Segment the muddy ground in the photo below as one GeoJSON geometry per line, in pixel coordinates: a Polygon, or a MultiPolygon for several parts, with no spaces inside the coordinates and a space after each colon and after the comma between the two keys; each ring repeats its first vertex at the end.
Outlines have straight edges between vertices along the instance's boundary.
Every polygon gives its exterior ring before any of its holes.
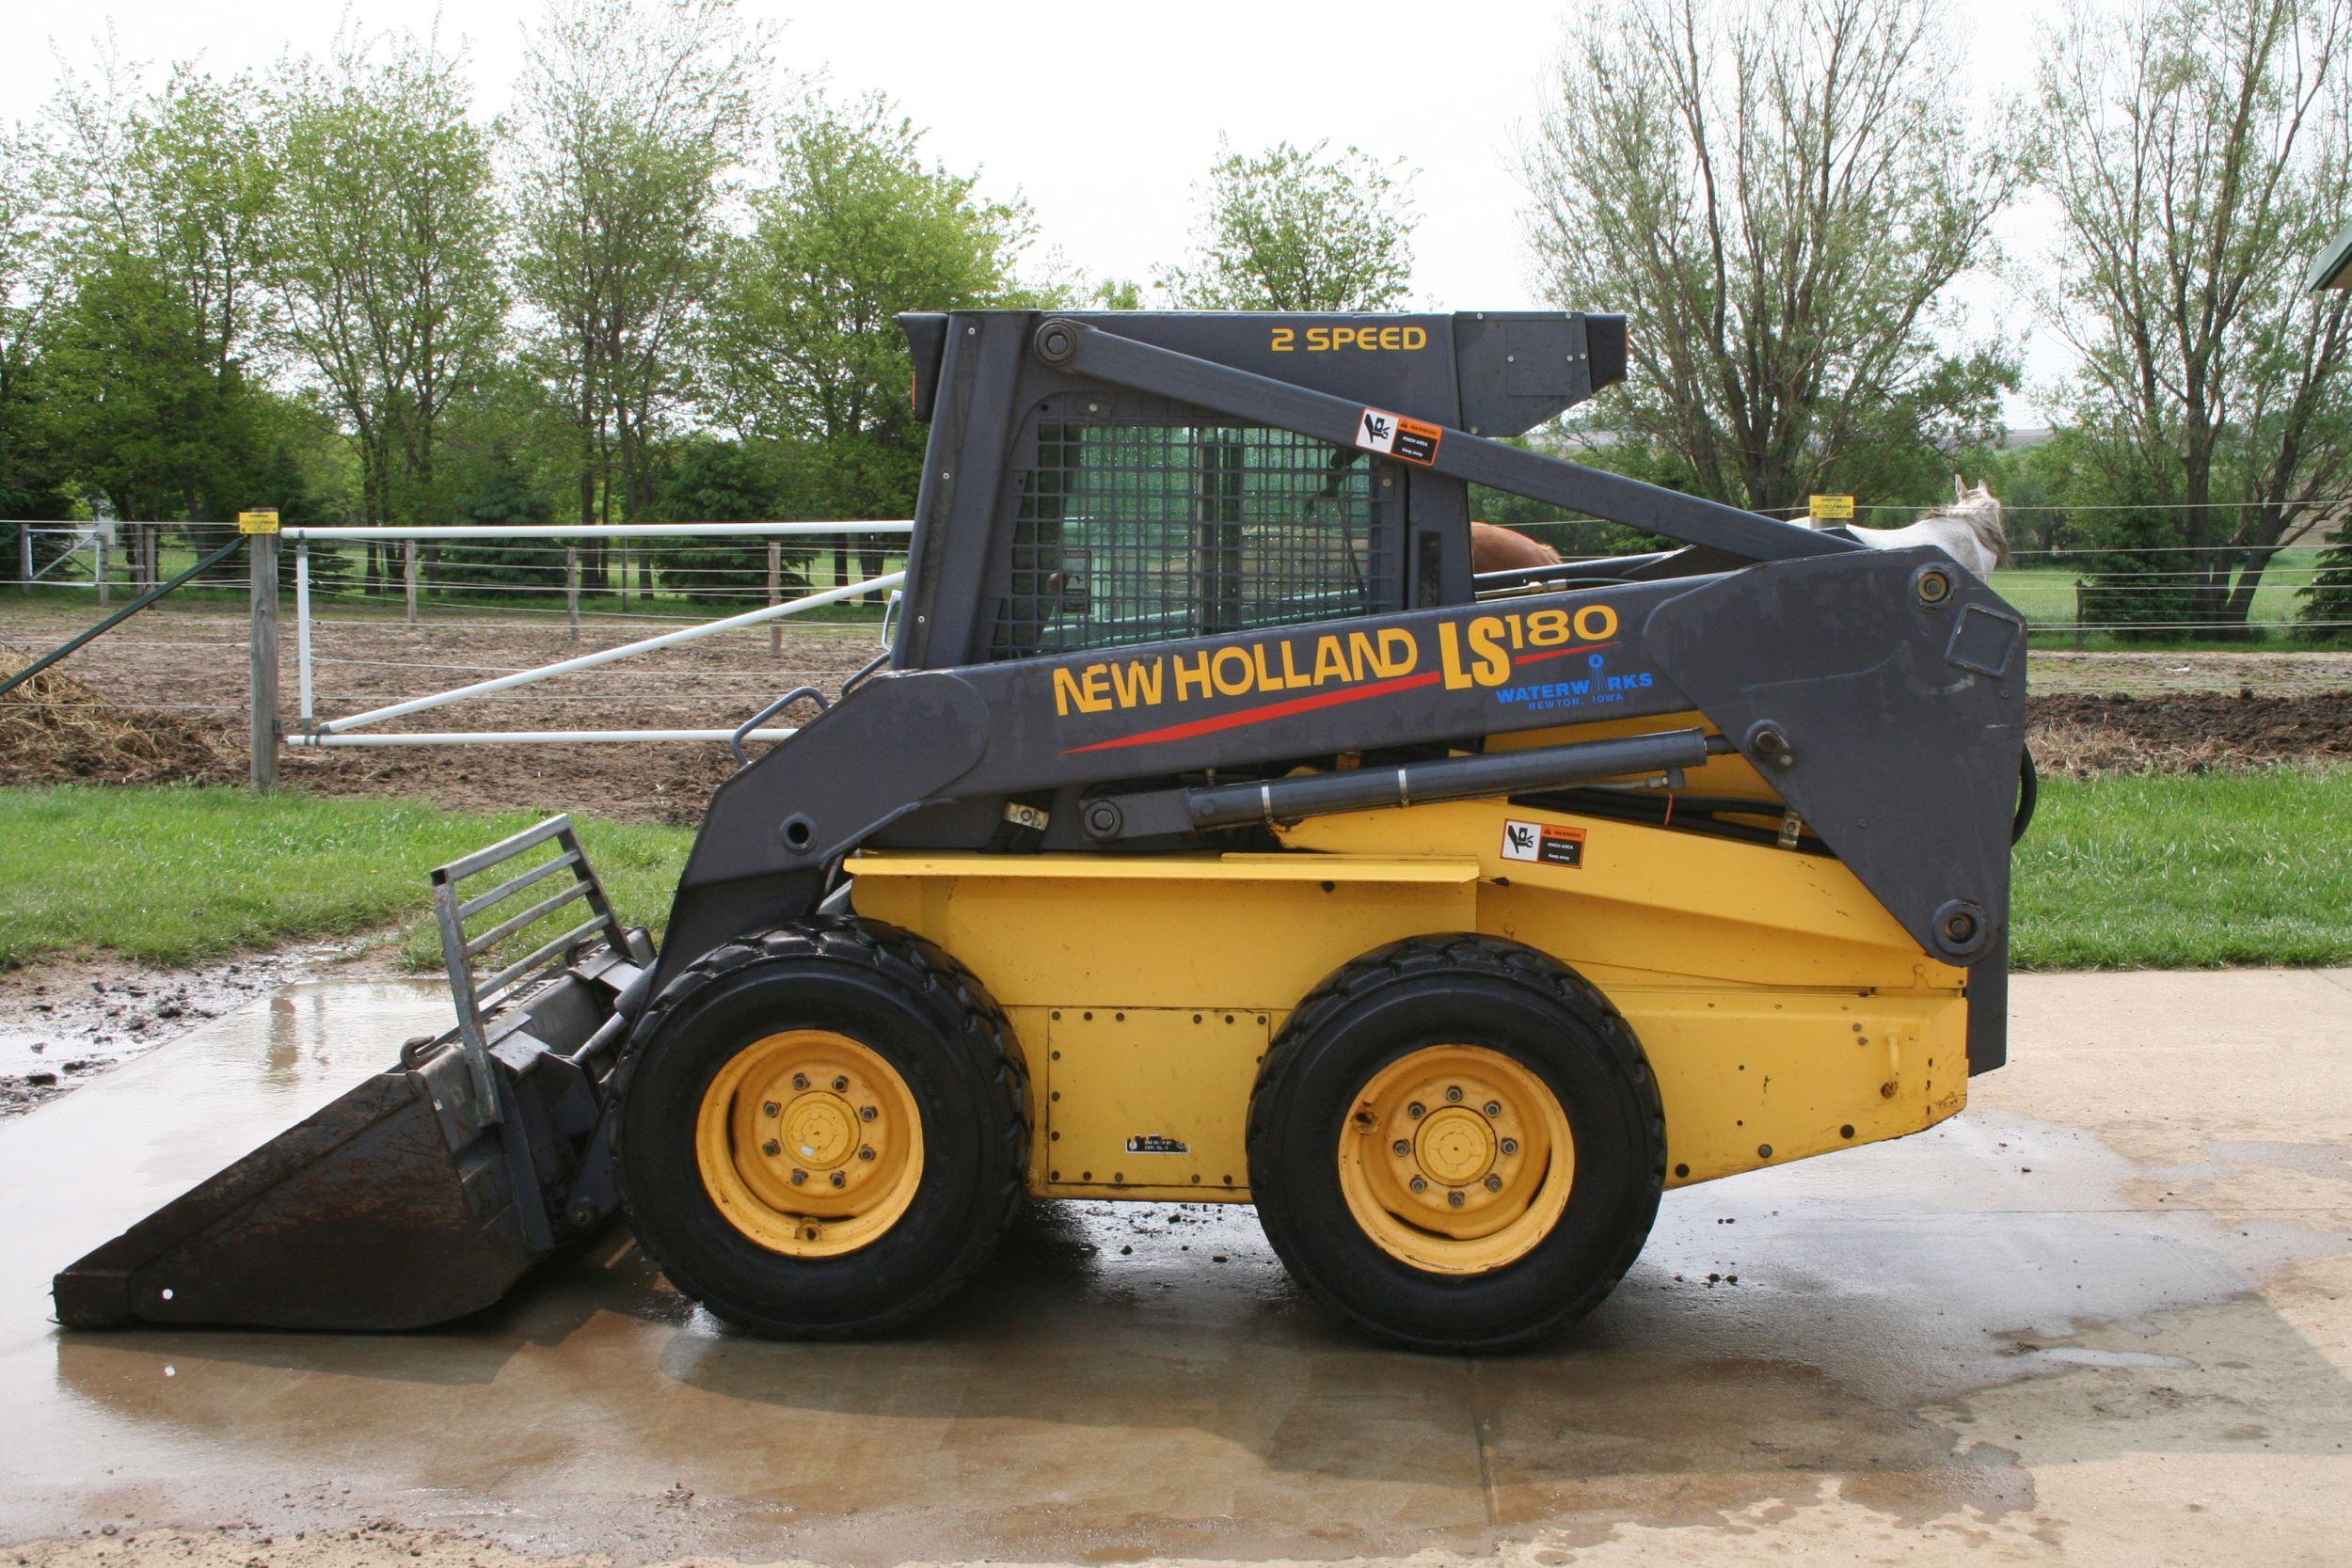
{"type": "MultiPolygon", "coordinates": [[[[2326,652],[2035,654],[2031,671],[2035,747],[2045,771],[2079,776],[2152,768],[2171,770],[2298,762],[2328,765],[2352,757],[2352,649],[2326,652]]],[[[871,623],[790,627],[772,644],[764,627],[726,634],[383,723],[383,732],[731,727],[795,684],[833,689],[878,651],[878,628],[871,623]]],[[[723,744],[713,743],[456,746],[322,751],[288,747],[281,767],[288,782],[325,793],[414,796],[457,810],[565,808],[624,820],[691,823],[732,764],[723,744]]],[[[315,630],[316,712],[343,716],[668,630],[675,622],[598,622],[571,641],[562,626],[475,614],[406,625],[384,619],[328,622],[315,630]]],[[[248,661],[243,616],[211,610],[151,615],[106,636],[59,668],[84,688],[70,702],[115,703],[169,716],[150,727],[211,730],[222,766],[193,769],[193,777],[236,777],[242,772],[248,661]]],[[[148,780],[153,769],[110,767],[103,747],[41,751],[0,745],[0,783],[148,780]]],[[[85,623],[71,610],[0,605],[0,646],[40,651],[85,623]]],[[[295,661],[290,645],[281,663],[281,706],[290,727],[299,727],[295,661]]],[[[100,712],[69,705],[50,716],[80,724],[100,712]]]]}
{"type": "Polygon", "coordinates": [[[162,969],[107,954],[48,959],[27,970],[0,974],[0,1121],[70,1090],[100,1071],[171,1040],[195,1026],[297,981],[326,978],[364,978],[395,972],[397,955],[390,933],[362,939],[307,943],[195,968],[162,969]]]}

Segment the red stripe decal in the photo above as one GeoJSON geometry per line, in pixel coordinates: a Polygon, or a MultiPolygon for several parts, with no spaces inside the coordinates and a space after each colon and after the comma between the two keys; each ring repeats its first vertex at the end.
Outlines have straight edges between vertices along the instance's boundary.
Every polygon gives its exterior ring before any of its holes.
{"type": "Polygon", "coordinates": [[[1305,696],[1066,750],[1066,754],[1184,739],[1433,684],[1440,679],[1440,672],[1431,671],[1378,681],[1362,686],[1305,696]]]}
{"type": "Polygon", "coordinates": [[[1571,645],[1541,653],[1519,656],[1515,662],[1520,664],[1546,660],[1616,645],[1617,640],[1613,639],[1606,641],[1571,645]]]}
{"type": "MultiPolygon", "coordinates": [[[[1361,686],[1287,700],[1065,750],[1066,755],[1189,738],[1434,684],[1442,677],[1438,670],[1385,679],[1361,686]]],[[[1534,662],[1614,646],[1618,639],[1606,641],[1571,645],[1541,653],[1518,656],[1517,664],[1534,662]]]]}

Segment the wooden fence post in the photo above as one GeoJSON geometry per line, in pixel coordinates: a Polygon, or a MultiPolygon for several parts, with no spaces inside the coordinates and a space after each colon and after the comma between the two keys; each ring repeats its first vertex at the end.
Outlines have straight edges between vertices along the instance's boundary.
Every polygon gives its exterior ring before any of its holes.
{"type": "Polygon", "coordinates": [[[405,542],[405,620],[411,626],[418,623],[418,541],[411,539],[405,542]]]}
{"type": "Polygon", "coordinates": [[[20,566],[20,578],[23,593],[28,595],[32,593],[34,573],[33,562],[32,532],[28,523],[20,522],[18,526],[20,566]]]}
{"type": "MultiPolygon", "coordinates": [[[[771,540],[767,545],[767,602],[771,608],[780,603],[781,569],[781,546],[779,541],[771,540]]],[[[781,657],[781,619],[770,622],[771,657],[781,657]]]]}
{"type": "Polygon", "coordinates": [[[93,532],[94,579],[97,590],[97,601],[100,606],[106,606],[110,601],[110,562],[106,531],[101,524],[93,532]]]}
{"type": "Polygon", "coordinates": [[[580,621],[580,554],[578,546],[566,546],[565,575],[568,630],[568,641],[576,644],[579,640],[580,621]]]}
{"type": "Polygon", "coordinates": [[[250,533],[247,538],[250,573],[250,778],[253,788],[263,793],[275,788],[278,779],[278,537],[275,531],[250,533]]]}

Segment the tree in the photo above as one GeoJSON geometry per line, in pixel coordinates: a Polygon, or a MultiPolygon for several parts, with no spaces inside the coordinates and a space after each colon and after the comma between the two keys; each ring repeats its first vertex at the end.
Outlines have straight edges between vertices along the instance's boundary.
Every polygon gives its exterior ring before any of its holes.
{"type": "Polygon", "coordinates": [[[2012,363],[1996,346],[1944,347],[1959,325],[1944,300],[1948,283],[1989,256],[1988,227],[2015,183],[2014,163],[1976,145],[1948,88],[1950,23],[1939,0],[1604,0],[1572,29],[1555,66],[1555,84],[1519,159],[1532,199],[1524,222],[1547,297],[1565,308],[1631,315],[1629,383],[1595,414],[1613,442],[1647,448],[1700,495],[1756,509],[1791,509],[1814,490],[1914,488],[1940,445],[1960,445],[1995,424],[1999,390],[2016,384],[2012,363]]]}
{"type": "MultiPolygon", "coordinates": [[[[1014,290],[1013,265],[1031,230],[1026,207],[978,196],[976,176],[956,174],[922,156],[920,131],[880,95],[837,105],[819,96],[789,119],[779,136],[777,182],[753,195],[754,229],[730,253],[710,345],[709,377],[723,416],[740,431],[810,452],[814,486],[803,499],[823,517],[864,518],[911,515],[922,459],[923,433],[910,408],[911,357],[892,317],[902,311],[956,309],[1004,301],[1014,290]]],[[[857,548],[865,577],[880,576],[884,546],[862,541],[857,548]]]]}
{"type": "Polygon", "coordinates": [[[245,383],[241,361],[217,364],[206,328],[164,266],[151,257],[119,250],[86,260],[72,302],[59,313],[43,350],[42,369],[54,438],[70,472],[121,520],[208,519],[234,508],[263,456],[257,407],[245,383]]]}
{"type": "Polygon", "coordinates": [[[2167,580],[2195,589],[2183,618],[2214,631],[2243,630],[2259,580],[2282,538],[2338,496],[2352,468],[2352,294],[2303,294],[2302,271],[2352,204],[2352,98],[2344,82],[2352,20],[2348,0],[2160,0],[2124,12],[2080,3],[2044,42],[2033,109],[2035,130],[2062,217],[2053,285],[2041,293],[2042,309],[2081,355],[2071,401],[2074,420],[2131,480],[2134,500],[2162,509],[2167,580]]]}
{"type": "Polygon", "coordinates": [[[2352,527],[2339,520],[2336,540],[2316,555],[2312,578],[2297,592],[2298,606],[2296,615],[2304,635],[2323,641],[2352,641],[2352,527]]]}
{"type": "Polygon", "coordinates": [[[0,576],[15,576],[20,557],[15,519],[62,516],[68,505],[48,417],[56,403],[42,389],[44,368],[37,346],[49,325],[63,291],[49,245],[53,214],[45,180],[46,150],[20,127],[0,127],[0,576]]]}
{"type": "Polygon", "coordinates": [[[520,86],[520,154],[515,200],[522,242],[517,277],[537,319],[537,361],[569,413],[575,435],[579,517],[584,523],[644,515],[659,485],[658,434],[682,389],[691,337],[717,276],[720,218],[731,174],[753,140],[760,120],[757,91],[769,68],[769,30],[744,22],[734,0],[548,0],[520,86]]]}
{"type": "Polygon", "coordinates": [[[1193,255],[1189,262],[1161,270],[1154,279],[1177,308],[1246,310],[1367,311],[1395,309],[1408,294],[1413,266],[1411,236],[1416,218],[1408,175],[1351,146],[1330,154],[1327,140],[1303,150],[1283,140],[1254,155],[1240,154],[1222,142],[1201,198],[1193,255]]]}
{"type": "Polygon", "coordinates": [[[347,424],[359,458],[362,518],[370,526],[412,519],[442,502],[436,469],[449,409],[488,372],[501,347],[504,302],[498,269],[501,238],[488,132],[467,120],[469,94],[462,55],[443,52],[435,39],[403,35],[375,40],[343,39],[331,63],[299,66],[272,129],[283,177],[284,217],[272,245],[275,281],[283,302],[283,341],[323,383],[347,424]]]}
{"type": "MultiPolygon", "coordinates": [[[[683,443],[669,469],[657,503],[662,521],[772,521],[787,514],[782,503],[789,482],[778,469],[771,443],[757,444],[699,436],[683,443]]],[[[702,537],[662,541],[651,548],[666,591],[707,597],[759,598],[764,594],[769,541],[754,538],[702,537]]],[[[803,540],[779,541],[780,587],[805,584],[807,563],[813,552],[803,540]]]]}
{"type": "Polygon", "coordinates": [[[208,550],[227,535],[226,517],[250,499],[244,488],[262,457],[256,400],[265,389],[253,366],[271,315],[262,272],[266,233],[277,211],[277,177],[254,106],[261,94],[248,78],[221,82],[183,64],[151,92],[107,40],[98,52],[91,79],[68,69],[51,109],[59,261],[69,286],[83,296],[62,327],[59,405],[76,478],[125,519],[182,519],[195,546],[208,550]],[[70,385],[113,404],[101,408],[62,392],[70,385]],[[133,409],[144,409],[167,422],[151,428],[136,421],[133,409]]]}

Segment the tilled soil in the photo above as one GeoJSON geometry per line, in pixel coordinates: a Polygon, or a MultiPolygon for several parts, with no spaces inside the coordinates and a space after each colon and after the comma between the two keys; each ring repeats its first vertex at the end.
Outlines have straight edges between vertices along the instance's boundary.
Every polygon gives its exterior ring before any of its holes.
{"type": "MultiPolygon", "coordinates": [[[[2078,776],[2147,769],[2190,770],[2285,762],[2328,765],[2352,756],[2352,650],[2226,653],[2035,653],[2029,677],[2034,746],[2045,770],[2078,776]]],[[[772,652],[766,627],[731,632],[372,725],[368,733],[733,727],[784,690],[807,683],[831,692],[879,651],[878,628],[872,623],[787,626],[772,652]]],[[[624,820],[692,823],[734,765],[723,742],[467,745],[320,750],[289,745],[280,755],[287,783],[324,793],[421,798],[453,810],[570,810],[624,820]]],[[[85,705],[103,701],[161,715],[140,726],[161,736],[209,726],[219,739],[180,776],[75,751],[65,765],[40,749],[0,747],[0,784],[174,776],[204,778],[241,771],[248,672],[246,617],[224,610],[152,612],[103,638],[60,667],[80,688],[66,689],[49,726],[123,730],[121,710],[85,705]]],[[[573,642],[561,626],[468,610],[407,626],[395,619],[333,619],[314,628],[316,712],[343,716],[676,629],[678,622],[593,620],[573,642]]],[[[0,644],[38,653],[86,623],[69,609],[9,606],[0,596],[0,644]]],[[[280,705],[290,730],[300,727],[294,652],[289,628],[280,667],[280,705]]],[[[770,722],[787,727],[809,715],[804,705],[770,722]]]]}
{"type": "MultiPolygon", "coordinates": [[[[765,627],[726,633],[370,726],[370,733],[733,728],[781,693],[804,684],[831,692],[880,651],[877,626],[871,623],[788,627],[772,652],[765,627]]],[[[453,810],[564,809],[622,820],[691,822],[735,765],[723,741],[542,745],[502,744],[314,749],[291,744],[280,752],[284,782],[327,794],[420,797],[453,810]]],[[[678,629],[675,622],[591,623],[574,643],[560,625],[432,617],[413,627],[392,620],[331,621],[314,628],[315,710],[322,719],[349,715],[678,629]]],[[[242,776],[250,673],[245,618],[216,611],[146,616],[93,642],[59,667],[90,693],[166,716],[162,723],[215,725],[242,776]]],[[[81,625],[61,610],[14,610],[0,603],[0,644],[38,653],[81,625]]],[[[98,776],[87,765],[69,771],[0,748],[0,784],[72,782],[98,776]]],[[[301,729],[294,648],[287,636],[280,658],[280,710],[289,731],[301,729]]],[[[769,723],[789,728],[813,711],[802,704],[769,723]]]]}
{"type": "Polygon", "coordinates": [[[2352,691],[2337,690],[2293,696],[2265,695],[2243,689],[2235,695],[2198,692],[2155,695],[2056,693],[2029,697],[2030,735],[2037,764],[2043,772],[2086,777],[2120,772],[2181,772],[2257,767],[2281,763],[2325,766],[2352,762],[2352,691]]]}

